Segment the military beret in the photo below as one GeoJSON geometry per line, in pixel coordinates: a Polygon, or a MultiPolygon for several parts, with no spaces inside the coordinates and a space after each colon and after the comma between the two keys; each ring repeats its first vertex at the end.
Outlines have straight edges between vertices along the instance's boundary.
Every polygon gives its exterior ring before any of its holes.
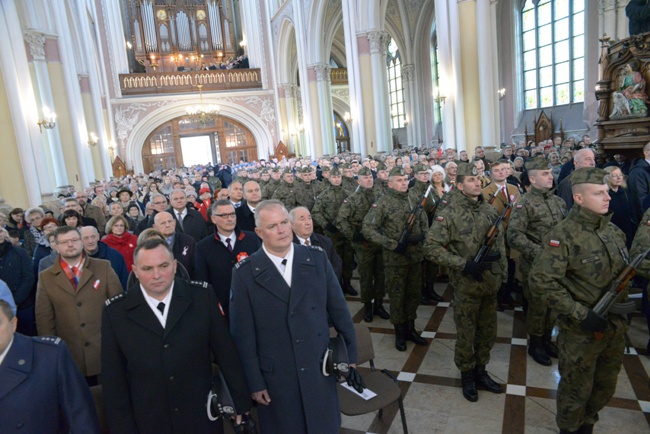
{"type": "Polygon", "coordinates": [[[389,172],[389,176],[402,176],[406,175],[406,173],[403,169],[403,168],[396,166],[389,172]]]}
{"type": "Polygon", "coordinates": [[[416,172],[420,172],[427,171],[427,167],[423,164],[419,163],[417,163],[413,165],[413,172],[418,173],[416,172]]]}
{"type": "Polygon", "coordinates": [[[258,171],[259,170],[255,167],[251,168],[249,168],[248,171],[248,173],[257,173],[258,171]]]}
{"type": "Polygon", "coordinates": [[[285,174],[293,174],[292,170],[288,167],[284,169],[282,173],[285,174]]]}
{"type": "Polygon", "coordinates": [[[603,169],[592,167],[583,167],[575,170],[570,176],[570,181],[572,186],[579,184],[596,184],[601,185],[606,184],[605,179],[607,172],[603,169]]]}
{"type": "Polygon", "coordinates": [[[457,169],[457,176],[476,176],[478,175],[478,171],[476,167],[473,163],[459,163],[457,169]]]}
{"type": "Polygon", "coordinates": [[[378,163],[376,168],[378,171],[387,170],[387,166],[383,162],[379,162],[381,163],[378,163]]]}
{"type": "Polygon", "coordinates": [[[266,168],[264,168],[261,170],[261,174],[268,174],[269,172],[270,171],[266,168]]]}
{"type": "Polygon", "coordinates": [[[538,157],[533,159],[526,162],[525,165],[526,170],[549,170],[550,168],[550,164],[548,160],[546,158],[542,157],[538,157]]]}
{"type": "Polygon", "coordinates": [[[311,166],[305,166],[301,169],[301,173],[311,173],[313,171],[311,166]]]}
{"type": "MultiPolygon", "coordinates": [[[[342,175],[340,170],[337,168],[333,168],[335,169],[327,170],[330,172],[330,176],[340,176],[342,175]]],[[[358,172],[361,173],[361,170],[358,172]]]]}
{"type": "Polygon", "coordinates": [[[351,168],[350,164],[346,163],[344,163],[339,165],[339,168],[344,170],[348,169],[352,169],[351,168]]]}
{"type": "Polygon", "coordinates": [[[329,172],[333,169],[329,166],[323,166],[321,169],[322,172],[329,172]]]}
{"type": "Polygon", "coordinates": [[[278,173],[282,172],[281,171],[281,168],[277,167],[275,167],[271,169],[271,172],[278,173]]]}
{"type": "Polygon", "coordinates": [[[358,172],[358,176],[365,176],[372,175],[372,171],[368,168],[366,167],[362,167],[358,172]]]}

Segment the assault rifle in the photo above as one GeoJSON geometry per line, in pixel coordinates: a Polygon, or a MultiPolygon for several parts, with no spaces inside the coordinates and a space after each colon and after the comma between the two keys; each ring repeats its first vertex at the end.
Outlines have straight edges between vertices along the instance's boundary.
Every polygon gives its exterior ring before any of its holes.
{"type": "Polygon", "coordinates": [[[417,220],[417,218],[422,208],[426,202],[429,194],[432,188],[430,184],[423,196],[422,200],[419,202],[417,204],[411,212],[406,220],[404,228],[398,242],[398,246],[397,251],[405,251],[408,241],[411,232],[417,220]]]}
{"type": "MultiPolygon", "coordinates": [[[[650,253],[650,248],[644,252],[636,256],[633,261],[624,268],[610,283],[609,288],[601,297],[592,310],[598,315],[605,318],[615,304],[619,295],[627,286],[636,273],[636,269],[639,265],[650,253]]],[[[604,337],[604,333],[598,330],[593,332],[595,339],[599,340],[604,337]]]]}
{"type": "Polygon", "coordinates": [[[513,204],[513,201],[509,201],[506,206],[503,212],[495,221],[488,230],[486,234],[485,238],[477,254],[474,259],[474,263],[475,262],[482,265],[484,262],[487,256],[491,251],[496,241],[499,230],[499,226],[503,220],[507,220],[511,212],[513,204]]]}

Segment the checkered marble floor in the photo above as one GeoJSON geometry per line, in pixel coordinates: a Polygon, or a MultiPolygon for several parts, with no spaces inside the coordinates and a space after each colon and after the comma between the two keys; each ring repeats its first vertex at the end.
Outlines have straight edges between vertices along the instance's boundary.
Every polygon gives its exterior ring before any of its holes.
{"type": "MultiPolygon", "coordinates": [[[[390,322],[376,317],[371,324],[363,322],[363,307],[358,297],[348,297],[347,301],[355,323],[363,323],[370,328],[375,354],[375,366],[380,369],[389,369],[398,378],[403,395],[409,432],[415,434],[466,434],[480,430],[481,434],[557,433],[555,400],[559,374],[556,359],[550,367],[539,366],[527,354],[524,312],[520,307],[497,313],[498,323],[497,342],[492,351],[488,371],[496,381],[504,385],[505,393],[498,395],[479,390],[479,402],[471,403],[462,396],[460,374],[453,361],[456,332],[453,320],[453,304],[448,302],[432,306],[419,306],[416,327],[430,343],[425,347],[417,347],[409,341],[407,352],[398,352],[394,347],[394,332],[390,322]]],[[[648,338],[644,317],[634,317],[628,334],[631,342],[630,353],[625,355],[615,395],[600,415],[600,421],[595,428],[594,433],[620,433],[633,434],[650,432],[650,360],[645,349],[648,338]]],[[[382,419],[376,413],[353,417],[343,416],[341,433],[349,434],[370,433],[403,433],[397,404],[384,409],[382,419]]],[[[448,301],[452,300],[452,288],[445,284],[436,284],[436,291],[448,301]]],[[[353,284],[358,290],[358,280],[353,280],[353,284]]],[[[383,304],[388,309],[388,300],[383,304]]]]}

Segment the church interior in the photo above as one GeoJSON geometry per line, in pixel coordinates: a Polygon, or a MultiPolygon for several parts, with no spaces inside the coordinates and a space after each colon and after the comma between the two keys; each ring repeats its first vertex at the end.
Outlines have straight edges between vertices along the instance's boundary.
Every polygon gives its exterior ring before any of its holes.
{"type": "MultiPolygon", "coordinates": [[[[623,0],[1,0],[0,11],[0,99],[0,129],[3,133],[0,161],[0,210],[56,203],[58,195],[72,187],[79,191],[102,180],[206,163],[227,164],[293,156],[311,158],[350,152],[366,157],[399,148],[452,148],[472,154],[477,146],[500,148],[501,144],[590,135],[603,159],[614,151],[640,156],[639,148],[650,139],[650,118],[617,120],[611,95],[630,59],[639,59],[645,80],[650,79],[650,36],[630,36],[623,0]]],[[[507,391],[499,395],[481,393],[478,403],[467,402],[460,393],[460,376],[453,362],[455,332],[450,303],[419,307],[417,325],[431,345],[395,352],[390,322],[378,319],[370,325],[377,367],[389,369],[398,378],[410,433],[555,433],[555,398],[559,375],[556,360],[550,368],[532,363],[526,353],[526,331],[521,308],[498,313],[498,335],[489,369],[507,391]]],[[[645,319],[634,316],[616,394],[602,413],[598,433],[650,433],[650,359],[646,353],[645,319]]],[[[382,413],[343,417],[342,433],[403,433],[399,409],[395,404],[382,413]]],[[[362,305],[354,296],[347,301],[356,324],[362,321],[362,305]]],[[[451,301],[451,288],[439,282],[435,289],[451,301]]]]}

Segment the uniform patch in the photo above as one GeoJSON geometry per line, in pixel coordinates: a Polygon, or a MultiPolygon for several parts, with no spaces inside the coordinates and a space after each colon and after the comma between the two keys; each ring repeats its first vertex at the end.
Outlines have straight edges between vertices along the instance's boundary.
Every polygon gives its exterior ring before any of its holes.
{"type": "Polygon", "coordinates": [[[650,220],[648,221],[647,221],[646,225],[649,226],[650,226],[650,220]]]}
{"type": "Polygon", "coordinates": [[[204,288],[208,288],[208,282],[204,281],[191,281],[191,284],[198,286],[200,286],[204,288]]]}
{"type": "Polygon", "coordinates": [[[595,257],[591,257],[583,259],[581,261],[582,264],[588,264],[586,263],[596,262],[600,260],[599,256],[593,256],[595,257]]]}
{"type": "Polygon", "coordinates": [[[560,245],[560,241],[556,240],[550,240],[549,245],[552,247],[559,247],[560,245]]]}
{"type": "Polygon", "coordinates": [[[236,258],[237,258],[237,262],[239,262],[243,260],[248,257],[248,254],[246,252],[242,252],[238,254],[236,258]]]}
{"type": "Polygon", "coordinates": [[[40,337],[33,337],[32,339],[38,342],[40,342],[52,344],[57,345],[61,342],[61,338],[53,336],[44,336],[40,337]]]}
{"type": "Polygon", "coordinates": [[[114,302],[124,297],[124,293],[122,293],[110,298],[105,301],[105,305],[108,306],[114,302]]]}
{"type": "Polygon", "coordinates": [[[442,216],[438,216],[437,218],[437,222],[438,221],[442,222],[444,219],[444,217],[442,216]]]}
{"type": "Polygon", "coordinates": [[[377,208],[377,204],[375,203],[373,203],[372,206],[372,208],[377,208]]]}
{"type": "Polygon", "coordinates": [[[520,209],[524,206],[519,204],[517,205],[516,206],[517,209],[520,209]]]}

